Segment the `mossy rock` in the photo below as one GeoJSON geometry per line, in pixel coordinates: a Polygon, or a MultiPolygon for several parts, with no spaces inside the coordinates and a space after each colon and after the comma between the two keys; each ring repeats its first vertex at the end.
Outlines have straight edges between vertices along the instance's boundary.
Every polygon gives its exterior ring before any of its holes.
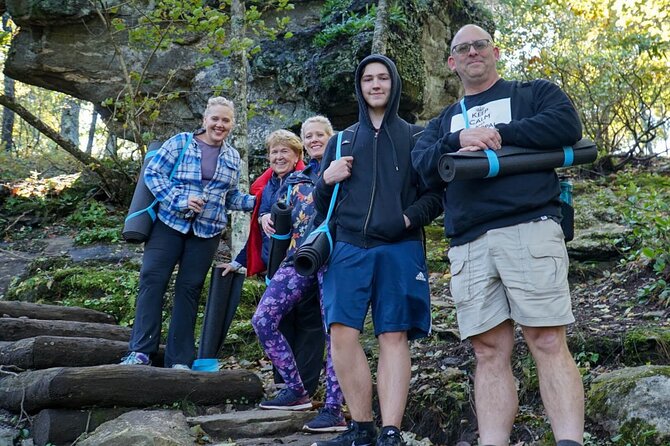
{"type": "Polygon", "coordinates": [[[631,365],[646,364],[648,363],[660,365],[666,365],[670,364],[670,330],[659,327],[640,327],[632,330],[626,333],[623,342],[624,354],[623,359],[626,364],[631,365]]]}
{"type": "Polygon", "coordinates": [[[638,446],[670,444],[670,366],[643,366],[623,369],[601,375],[594,380],[587,395],[586,414],[591,420],[600,425],[623,444],[630,444],[638,446]]]}

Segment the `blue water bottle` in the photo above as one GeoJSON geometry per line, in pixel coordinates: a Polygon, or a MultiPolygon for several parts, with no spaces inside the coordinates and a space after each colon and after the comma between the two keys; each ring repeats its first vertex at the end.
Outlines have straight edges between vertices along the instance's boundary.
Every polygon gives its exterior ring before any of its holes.
{"type": "Polygon", "coordinates": [[[573,198],[572,194],[573,186],[570,181],[565,180],[560,182],[560,191],[561,189],[560,198],[561,201],[572,206],[573,204],[573,198]]]}
{"type": "Polygon", "coordinates": [[[562,215],[561,224],[565,239],[565,241],[571,241],[574,237],[574,217],[573,198],[572,194],[573,186],[571,182],[566,180],[560,181],[560,191],[561,211],[562,215]]]}

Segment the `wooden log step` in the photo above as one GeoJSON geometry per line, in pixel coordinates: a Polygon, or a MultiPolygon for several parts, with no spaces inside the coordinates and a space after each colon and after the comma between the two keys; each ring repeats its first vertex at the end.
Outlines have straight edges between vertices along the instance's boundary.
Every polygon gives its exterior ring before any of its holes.
{"type": "Polygon", "coordinates": [[[45,335],[71,337],[87,337],[107,339],[127,342],[130,338],[131,329],[129,328],[111,324],[56,320],[43,320],[20,318],[0,318],[0,341],[16,341],[22,339],[45,335]]]}
{"type": "Polygon", "coordinates": [[[43,446],[48,444],[57,445],[70,444],[79,437],[83,433],[91,432],[104,422],[114,419],[126,412],[133,410],[133,408],[103,408],[99,409],[83,410],[59,409],[46,409],[42,410],[33,418],[32,423],[31,431],[34,443],[38,446],[43,446]]]}
{"type": "MultiPolygon", "coordinates": [[[[22,339],[17,341],[0,343],[0,365],[13,365],[23,369],[43,369],[55,367],[81,367],[108,364],[117,364],[127,352],[128,342],[96,338],[78,337],[38,336],[38,337],[22,339]]],[[[162,348],[153,360],[154,365],[163,365],[164,348],[162,348]]]]}
{"type": "Polygon", "coordinates": [[[31,319],[52,320],[64,320],[84,322],[93,322],[114,324],[116,322],[113,316],[99,311],[83,308],[31,303],[18,301],[4,301],[0,300],[0,316],[13,318],[26,317],[31,319]]]}
{"type": "Polygon", "coordinates": [[[24,372],[14,376],[8,376],[0,380],[0,407],[15,412],[20,412],[22,408],[30,414],[46,408],[69,408],[76,409],[92,407],[145,407],[160,404],[170,404],[186,400],[199,405],[214,405],[228,402],[255,403],[263,396],[263,386],[258,376],[248,370],[224,370],[217,372],[196,372],[187,370],[167,369],[148,366],[103,365],[90,367],[70,368],[55,368],[24,372]]]}

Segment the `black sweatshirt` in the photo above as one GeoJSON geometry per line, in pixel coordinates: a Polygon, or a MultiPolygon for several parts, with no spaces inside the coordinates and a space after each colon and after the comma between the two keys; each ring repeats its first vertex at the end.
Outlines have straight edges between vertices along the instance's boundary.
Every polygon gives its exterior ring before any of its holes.
{"type": "MultiPolygon", "coordinates": [[[[445,235],[450,238],[453,247],[473,240],[490,230],[526,222],[544,216],[560,217],[559,182],[554,169],[492,178],[454,181],[445,186],[439,175],[437,167],[439,158],[445,153],[458,151],[460,132],[464,127],[462,108],[458,102],[446,108],[437,118],[430,121],[417,143],[412,155],[414,167],[419,171],[427,185],[446,187],[444,195],[445,215],[445,235]]],[[[524,83],[500,79],[485,92],[464,97],[470,127],[497,127],[502,139],[502,144],[539,149],[555,149],[571,145],[581,139],[582,131],[581,123],[572,103],[565,93],[556,85],[546,80],[540,80],[524,83]]]]}
{"type": "MultiPolygon", "coordinates": [[[[365,248],[406,240],[422,240],[422,228],[441,213],[441,186],[428,190],[411,164],[411,150],[422,128],[409,124],[397,115],[401,93],[401,81],[396,68],[391,60],[381,55],[373,55],[365,58],[358,66],[355,77],[357,98],[359,105],[359,123],[344,131],[341,152],[342,156],[352,155],[354,159],[350,177],[341,183],[333,218],[336,224],[336,240],[345,242],[365,248]],[[360,80],[365,66],[374,61],[387,65],[392,81],[392,89],[380,130],[373,127],[360,87],[360,80]],[[406,229],[403,214],[409,218],[411,226],[406,229]]],[[[315,206],[321,220],[326,217],[334,186],[326,185],[322,177],[317,184],[314,192],[315,206]]],[[[322,161],[322,171],[326,169],[335,158],[337,134],[330,139],[322,161]]]]}

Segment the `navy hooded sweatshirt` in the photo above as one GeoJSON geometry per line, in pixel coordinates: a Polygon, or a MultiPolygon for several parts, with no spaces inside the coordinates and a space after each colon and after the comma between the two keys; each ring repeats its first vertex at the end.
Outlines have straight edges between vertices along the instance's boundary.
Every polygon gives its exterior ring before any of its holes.
{"type": "MultiPolygon", "coordinates": [[[[409,124],[398,116],[401,91],[401,81],[395,64],[383,55],[370,55],[359,64],[355,74],[355,88],[359,109],[359,122],[343,132],[341,156],[353,155],[353,163],[350,177],[341,183],[333,216],[336,228],[336,241],[343,241],[362,248],[369,248],[383,244],[409,240],[422,240],[422,226],[429,223],[442,212],[441,197],[441,187],[428,190],[411,164],[411,151],[422,129],[409,124]],[[392,85],[382,124],[378,130],[373,127],[366,104],[361,91],[360,82],[365,66],[373,62],[379,62],[386,66],[391,77],[392,85]],[[411,224],[409,228],[405,227],[403,214],[407,216],[411,224]]],[[[326,216],[334,187],[325,183],[323,177],[317,182],[314,194],[315,204],[320,221],[326,216]]],[[[335,158],[337,134],[330,139],[322,161],[322,171],[326,169],[335,158]]]]}

